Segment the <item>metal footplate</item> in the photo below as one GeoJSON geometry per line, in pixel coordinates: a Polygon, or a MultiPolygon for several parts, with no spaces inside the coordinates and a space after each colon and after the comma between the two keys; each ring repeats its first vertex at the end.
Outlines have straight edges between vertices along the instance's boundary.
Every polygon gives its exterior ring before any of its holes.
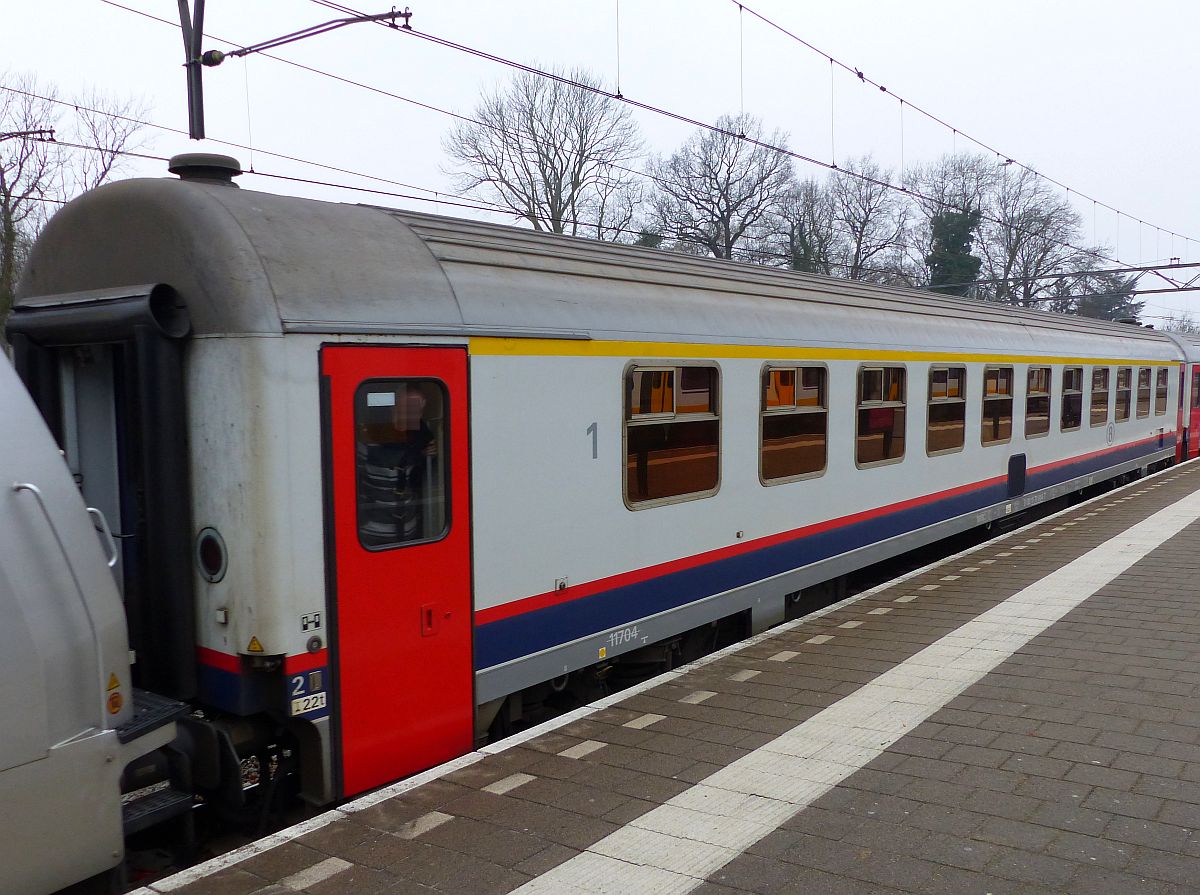
{"type": "Polygon", "coordinates": [[[191,810],[194,798],[189,794],[172,788],[164,788],[150,794],[124,804],[122,810],[124,833],[128,835],[147,829],[191,810]]]}
{"type": "Polygon", "coordinates": [[[117,728],[118,739],[122,744],[130,742],[186,714],[188,708],[185,704],[146,690],[134,688],[134,713],[131,720],[117,728]]]}

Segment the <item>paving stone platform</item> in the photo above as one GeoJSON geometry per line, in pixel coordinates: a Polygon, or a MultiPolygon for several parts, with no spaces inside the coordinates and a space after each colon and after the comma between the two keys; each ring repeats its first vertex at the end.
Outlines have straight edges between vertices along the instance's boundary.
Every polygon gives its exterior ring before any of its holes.
{"type": "Polygon", "coordinates": [[[563,719],[347,805],[249,847],[138,891],[190,895],[357,895],[429,893],[696,893],[700,895],[891,895],[897,893],[1024,895],[1179,895],[1200,892],[1200,497],[1200,464],[1190,463],[1154,476],[627,691],[563,719]]]}

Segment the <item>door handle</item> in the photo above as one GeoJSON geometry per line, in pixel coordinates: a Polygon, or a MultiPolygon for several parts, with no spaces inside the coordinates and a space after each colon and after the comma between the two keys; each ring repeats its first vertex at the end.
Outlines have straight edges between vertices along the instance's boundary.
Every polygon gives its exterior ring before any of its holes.
{"type": "Polygon", "coordinates": [[[421,636],[425,637],[437,635],[440,625],[439,608],[437,604],[433,603],[427,603],[420,606],[420,618],[421,636]]]}

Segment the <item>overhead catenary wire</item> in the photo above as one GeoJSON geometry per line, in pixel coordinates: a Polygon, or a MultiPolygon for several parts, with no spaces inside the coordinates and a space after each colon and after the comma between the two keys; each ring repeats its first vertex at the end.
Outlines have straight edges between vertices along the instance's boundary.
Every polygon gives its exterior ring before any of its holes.
{"type": "MultiPolygon", "coordinates": [[[[406,188],[457,198],[468,198],[442,190],[436,190],[377,175],[370,174],[301,157],[223,139],[207,138],[211,142],[235,149],[241,149],[338,173],[361,177],[406,188]]],[[[188,131],[111,111],[99,109],[76,102],[61,99],[0,83],[0,90],[91,113],[101,115],[132,124],[186,137],[188,131]]]]}
{"type": "MultiPolygon", "coordinates": [[[[936,200],[917,191],[816,159],[797,152],[678,113],[588,84],[584,84],[564,75],[544,70],[410,28],[393,29],[385,22],[376,22],[396,32],[410,35],[505,66],[603,96],[648,112],[661,115],[691,126],[738,139],[816,166],[850,175],[862,181],[928,201],[936,200]]],[[[472,124],[487,126],[471,117],[413,99],[268,53],[261,54],[304,70],[383,95],[472,124]]],[[[1120,260],[1061,240],[1045,237],[1052,243],[1106,261],[1122,264],[1120,260]]],[[[364,16],[360,10],[331,0],[310,0],[317,5],[354,16],[364,16]]],[[[160,22],[175,28],[178,24],[124,5],[113,0],[100,0],[107,4],[160,22]]],[[[1015,233],[1038,235],[1035,231],[984,215],[984,220],[1007,227],[1015,233]]],[[[620,166],[614,168],[657,182],[661,181],[648,172],[620,166]]],[[[213,39],[228,43],[237,43],[210,35],[213,39]]],[[[964,213],[968,210],[947,206],[964,213]]],[[[1027,277],[1013,277],[1019,281],[1027,277]]]]}
{"type": "MultiPolygon", "coordinates": [[[[483,58],[602,95],[648,111],[663,115],[694,126],[725,134],[777,152],[781,152],[799,160],[835,171],[841,170],[837,165],[820,161],[769,143],[726,131],[713,125],[673,112],[627,98],[587,84],[582,84],[564,76],[542,70],[433,36],[414,31],[408,33],[450,48],[463,51],[483,58]]],[[[460,120],[476,124],[481,124],[473,118],[409,98],[381,88],[366,84],[271,54],[263,53],[269,58],[326,77],[460,120]]],[[[844,172],[887,189],[899,190],[917,198],[931,200],[917,191],[854,172],[844,172]]],[[[174,28],[180,27],[176,23],[111,0],[100,0],[108,5],[148,18],[174,28]]],[[[1061,240],[1050,239],[1049,241],[1099,259],[1120,264],[1120,260],[1091,251],[1061,240]]],[[[329,0],[312,0],[319,5],[352,14],[361,15],[357,10],[329,0]]],[[[785,254],[746,250],[743,254],[786,259],[785,254]]],[[[1015,232],[1033,233],[995,218],[984,218],[990,221],[1010,228],[1015,232]]],[[[358,176],[371,177],[380,181],[396,183],[385,178],[380,178],[330,166],[325,167],[358,176]]],[[[406,184],[402,184],[407,188],[422,190],[438,195],[455,195],[406,184]]],[[[631,169],[622,169],[653,180],[659,180],[648,173],[631,169]]],[[[493,204],[492,208],[483,209],[490,211],[494,209],[518,217],[511,210],[493,204]]],[[[1028,280],[1032,277],[1018,275],[1008,279],[1012,281],[1028,280]]],[[[465,202],[461,207],[479,207],[465,202]]],[[[290,158],[282,154],[275,154],[283,158],[290,158]]],[[[228,145],[239,145],[221,141],[228,145]]],[[[831,58],[831,64],[838,64],[831,58]]],[[[328,184],[334,188],[340,185],[328,184]]]]}
{"type": "MultiPolygon", "coordinates": [[[[1042,172],[966,132],[873,79],[856,66],[838,59],[760,12],[738,0],[729,0],[739,7],[739,15],[746,13],[816,54],[829,60],[832,65],[839,67],[862,83],[876,88],[929,120],[950,131],[956,147],[957,138],[960,134],[964,139],[993,155],[1069,192],[1074,192],[1086,201],[1091,201],[1108,210],[1134,220],[1139,220],[1125,212],[1042,172]]],[[[1192,242],[1197,240],[1167,230],[1170,234],[1192,242]]]]}
{"type": "MultiPolygon", "coordinates": [[[[611,99],[641,110],[655,114],[717,134],[743,140],[749,144],[780,153],[799,161],[854,177],[861,181],[939,205],[938,199],[901,184],[896,184],[820,160],[781,146],[740,133],[671,110],[615,93],[598,86],[577,81],[569,76],[546,70],[412,28],[398,32],[540,77],[611,99]]],[[[1038,235],[1050,242],[1105,261],[1124,264],[1120,259],[1066,241],[1044,236],[1029,228],[1024,228],[984,214],[982,219],[1008,228],[1014,232],[1029,235],[1038,235]]],[[[328,8],[357,15],[358,10],[332,0],[310,0],[315,4],[328,8]]],[[[965,214],[971,210],[941,202],[941,206],[965,214]]],[[[1005,163],[1016,163],[1009,159],[1005,159],[1005,163]]]]}
{"type": "MultiPolygon", "coordinates": [[[[486,200],[450,201],[442,194],[431,196],[422,196],[350,184],[345,184],[263,171],[246,171],[246,175],[310,185],[360,192],[369,194],[471,209],[511,217],[521,217],[508,208],[486,200]]],[[[167,157],[124,150],[119,150],[68,141],[46,140],[60,147],[88,151],[103,152],[163,162],[170,161],[167,157]]],[[[790,258],[786,253],[772,252],[765,250],[745,250],[744,254],[772,258],[786,262],[790,258]]],[[[1079,276],[1114,273],[1110,268],[1093,271],[1080,271],[1063,274],[1050,274],[1045,276],[1079,276]]],[[[1018,297],[1004,299],[988,299],[990,303],[1032,308],[1023,304],[1018,297]]],[[[1149,294],[1200,291],[1200,286],[1145,291],[1149,294]]],[[[641,235],[639,230],[613,227],[608,232],[635,235],[641,235]]],[[[1179,268],[1200,267],[1200,262],[1172,265],[1179,268]]],[[[869,268],[862,268],[864,272],[884,274],[892,272],[869,268]]],[[[577,219],[564,222],[583,226],[588,223],[577,219]]],[[[46,199],[44,201],[64,204],[64,200],[46,199]]],[[[880,285],[861,280],[866,285],[880,285]]],[[[781,266],[775,269],[790,269],[781,266]]],[[[557,235],[572,236],[566,233],[557,235]]],[[[1145,268],[1152,271],[1157,268],[1145,268]]]]}

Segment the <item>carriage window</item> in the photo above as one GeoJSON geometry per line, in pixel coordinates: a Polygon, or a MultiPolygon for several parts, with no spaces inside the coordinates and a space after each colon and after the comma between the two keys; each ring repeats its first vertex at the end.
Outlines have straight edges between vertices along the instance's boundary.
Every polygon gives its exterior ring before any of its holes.
{"type": "Polygon", "coordinates": [[[1131,410],[1133,392],[1132,387],[1132,368],[1118,368],[1117,373],[1115,412],[1116,421],[1124,421],[1129,418],[1131,410]]]}
{"type": "Polygon", "coordinates": [[[905,447],[905,369],[901,367],[866,367],[859,370],[858,385],[856,463],[861,466],[897,461],[903,458],[905,447]]]}
{"type": "Polygon", "coordinates": [[[371,380],[360,385],[355,396],[357,522],[360,542],[368,550],[380,550],[441,539],[448,532],[449,516],[448,398],[444,384],[433,380],[371,380]]]}
{"type": "Polygon", "coordinates": [[[1008,442],[1011,438],[1012,430],[1013,397],[1013,369],[1009,367],[987,367],[984,372],[984,385],[981,438],[984,445],[1008,442]]]}
{"type": "Polygon", "coordinates": [[[1081,426],[1082,415],[1083,381],[1083,367],[1066,367],[1063,372],[1063,387],[1060,426],[1062,431],[1077,429],[1081,426]]]}
{"type": "Polygon", "coordinates": [[[1192,403],[1191,405],[1192,409],[1200,409],[1200,368],[1194,368],[1192,375],[1192,403]]]}
{"type": "Polygon", "coordinates": [[[1110,372],[1108,368],[1097,368],[1092,369],[1092,392],[1090,408],[1090,426],[1104,426],[1108,421],[1108,395],[1110,372]]]}
{"type": "Polygon", "coordinates": [[[961,450],[965,440],[965,416],[966,412],[965,391],[966,371],[964,367],[931,367],[929,375],[928,416],[927,425],[927,453],[932,455],[944,452],[961,450]]]}
{"type": "Polygon", "coordinates": [[[1168,390],[1168,368],[1159,368],[1156,375],[1155,396],[1155,404],[1154,411],[1155,415],[1162,415],[1167,412],[1168,390]]]}
{"type": "Polygon", "coordinates": [[[763,483],[785,480],[821,473],[826,467],[827,430],[826,369],[820,367],[776,368],[764,369],[761,416],[760,474],[763,483]]]}
{"type": "Polygon", "coordinates": [[[699,497],[715,492],[719,478],[719,423],[717,397],[718,375],[715,366],[632,367],[625,375],[625,434],[626,454],[625,497],[629,505],[680,497],[699,497]]]}
{"type": "Polygon", "coordinates": [[[1139,368],[1137,375],[1136,417],[1141,418],[1150,416],[1151,396],[1151,378],[1152,372],[1150,368],[1139,368]]]}
{"type": "Polygon", "coordinates": [[[1034,437],[1048,434],[1050,427],[1050,399],[1052,371],[1050,367],[1030,367],[1028,371],[1025,422],[1025,437],[1034,437]]]}

